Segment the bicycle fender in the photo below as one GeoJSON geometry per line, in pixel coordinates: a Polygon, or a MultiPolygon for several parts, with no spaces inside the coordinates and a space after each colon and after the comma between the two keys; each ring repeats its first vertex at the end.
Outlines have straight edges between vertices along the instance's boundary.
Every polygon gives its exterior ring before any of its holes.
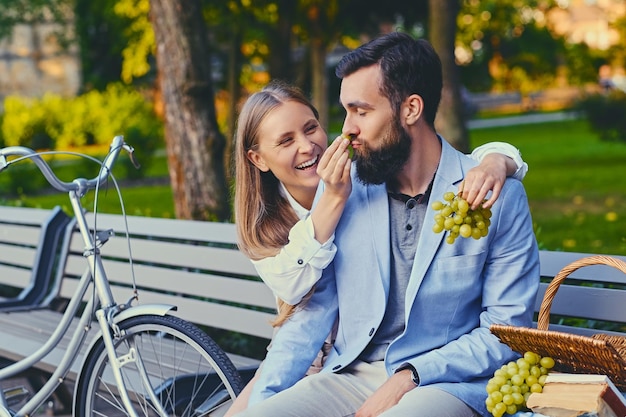
{"type": "Polygon", "coordinates": [[[147,304],[143,305],[138,305],[130,307],[121,311],[115,315],[113,319],[114,323],[118,323],[131,317],[146,315],[158,315],[163,316],[167,314],[171,311],[176,311],[177,309],[176,305],[164,304],[147,304]]]}
{"type": "MultiPolygon", "coordinates": [[[[143,305],[139,305],[130,307],[118,313],[113,319],[114,323],[119,323],[122,321],[132,317],[146,315],[158,315],[163,316],[167,315],[169,311],[174,311],[178,308],[174,305],[164,304],[147,304],[143,305]]],[[[98,331],[96,336],[91,341],[86,344],[88,348],[84,351],[90,353],[93,348],[102,336],[101,331],[98,331]]],[[[84,366],[84,361],[88,355],[85,355],[82,361],[81,368],[84,366]]],[[[3,417],[0,410],[0,417],[3,417]]]]}
{"type": "MultiPolygon", "coordinates": [[[[177,310],[176,305],[164,304],[146,304],[144,305],[139,305],[133,306],[121,311],[114,317],[113,322],[118,323],[132,317],[146,315],[156,315],[165,316],[171,311],[177,310]]],[[[76,381],[79,381],[89,355],[102,336],[102,332],[98,331],[97,334],[91,341],[87,343],[88,348],[85,350],[86,354],[78,361],[80,364],[79,370],[76,381]]],[[[74,392],[74,399],[73,401],[75,404],[77,392],[76,386],[74,392]]],[[[0,417],[4,417],[2,408],[0,406],[0,417]]]]}

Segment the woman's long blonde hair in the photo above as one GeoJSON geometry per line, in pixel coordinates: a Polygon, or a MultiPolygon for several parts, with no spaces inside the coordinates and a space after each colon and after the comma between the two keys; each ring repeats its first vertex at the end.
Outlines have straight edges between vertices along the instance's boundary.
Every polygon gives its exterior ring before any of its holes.
{"type": "MultiPolygon", "coordinates": [[[[240,250],[250,258],[256,260],[275,255],[288,243],[289,231],[299,219],[289,202],[281,195],[279,181],[271,171],[265,172],[258,169],[248,158],[248,151],[257,147],[259,138],[259,128],[267,114],[288,101],[299,102],[309,107],[319,120],[319,113],[299,88],[274,80],[262,90],[251,95],[244,104],[239,114],[235,139],[235,193],[234,200],[235,220],[240,250]]],[[[279,313],[272,325],[279,326],[292,315],[295,308],[279,299],[279,313]]]]}

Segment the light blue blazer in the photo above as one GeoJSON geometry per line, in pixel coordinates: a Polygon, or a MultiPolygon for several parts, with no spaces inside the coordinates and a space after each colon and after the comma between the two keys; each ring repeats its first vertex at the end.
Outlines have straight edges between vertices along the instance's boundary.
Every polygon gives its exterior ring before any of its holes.
{"type": "MultiPolygon", "coordinates": [[[[405,330],[387,349],[385,361],[389,375],[404,364],[411,363],[419,373],[421,384],[440,388],[460,398],[482,415],[489,416],[484,404],[486,382],[501,365],[518,356],[488,331],[491,323],[530,326],[539,280],[539,257],[526,195],[522,183],[516,180],[507,180],[494,207],[488,236],[479,240],[459,238],[452,244],[445,243],[445,234],[432,232],[435,212],[429,208],[433,200],[441,200],[445,191],[456,191],[465,173],[477,163],[456,150],[442,139],[442,156],[435,179],[406,294],[405,330]]],[[[305,374],[330,330],[336,316],[340,317],[336,342],[322,372],[339,371],[353,362],[368,344],[383,319],[389,288],[391,260],[388,199],[385,185],[365,186],[354,177],[353,190],[336,231],[335,243],[338,249],[334,261],[324,272],[310,301],[277,331],[253,391],[250,404],[271,396],[293,385],[305,374]]]]}

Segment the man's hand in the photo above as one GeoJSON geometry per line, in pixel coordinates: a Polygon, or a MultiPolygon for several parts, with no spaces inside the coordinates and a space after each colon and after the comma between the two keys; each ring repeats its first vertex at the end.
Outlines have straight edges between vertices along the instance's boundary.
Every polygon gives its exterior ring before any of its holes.
{"type": "Polygon", "coordinates": [[[469,170],[459,188],[462,197],[469,203],[471,208],[475,209],[479,207],[489,191],[492,190],[491,197],[482,206],[488,208],[492,206],[498,197],[508,174],[512,175],[517,168],[514,161],[510,158],[504,155],[496,153],[492,153],[485,156],[479,165],[469,170]]]}
{"type": "Polygon", "coordinates": [[[356,413],[354,417],[373,417],[378,416],[398,403],[404,394],[416,387],[412,379],[412,372],[408,369],[404,369],[394,374],[380,387],[370,396],[356,413]]]}

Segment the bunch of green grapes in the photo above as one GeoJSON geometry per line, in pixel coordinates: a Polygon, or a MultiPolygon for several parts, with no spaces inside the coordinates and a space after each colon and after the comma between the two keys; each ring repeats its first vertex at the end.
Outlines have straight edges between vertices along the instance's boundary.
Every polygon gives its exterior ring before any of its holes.
{"type": "Polygon", "coordinates": [[[477,239],[487,236],[490,223],[490,219],[492,214],[489,208],[480,207],[474,210],[470,208],[469,203],[458,194],[451,192],[446,192],[443,196],[443,201],[436,201],[432,203],[431,208],[437,212],[434,217],[435,223],[433,230],[436,234],[445,230],[450,232],[446,238],[447,243],[452,244],[458,236],[477,239]]]}
{"type": "Polygon", "coordinates": [[[485,403],[488,411],[495,417],[500,417],[506,414],[514,414],[519,411],[526,409],[526,402],[531,393],[542,392],[548,372],[552,369],[556,362],[550,357],[543,357],[533,352],[527,352],[516,361],[511,361],[494,372],[494,376],[489,380],[486,386],[487,397],[485,403]]]}

